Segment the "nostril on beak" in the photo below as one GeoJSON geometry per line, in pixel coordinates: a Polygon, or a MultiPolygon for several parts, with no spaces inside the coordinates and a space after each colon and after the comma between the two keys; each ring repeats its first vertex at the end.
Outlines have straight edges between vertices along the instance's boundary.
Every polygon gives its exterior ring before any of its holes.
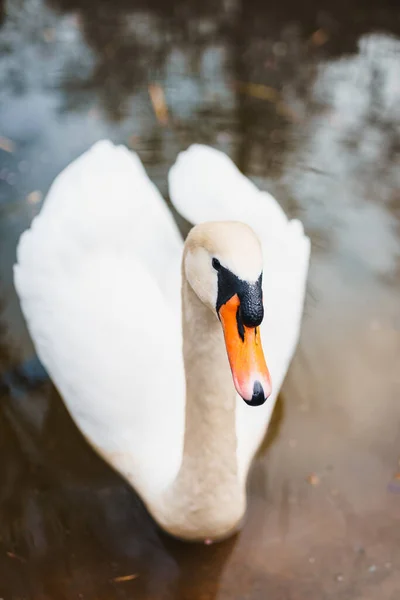
{"type": "Polygon", "coordinates": [[[264,395],[264,390],[260,382],[257,380],[254,384],[253,388],[253,392],[252,399],[250,400],[245,400],[246,403],[251,406],[259,406],[263,404],[266,400],[265,393],[264,395]]]}

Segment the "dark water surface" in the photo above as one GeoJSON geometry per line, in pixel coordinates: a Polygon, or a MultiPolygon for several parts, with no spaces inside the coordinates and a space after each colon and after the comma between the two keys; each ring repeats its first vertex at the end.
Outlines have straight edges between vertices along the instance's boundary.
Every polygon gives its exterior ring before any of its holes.
{"type": "Polygon", "coordinates": [[[250,502],[246,527],[236,538],[212,546],[190,545],[173,541],[157,529],[132,491],[91,452],[76,430],[50,382],[28,383],[20,376],[0,388],[0,595],[5,600],[119,599],[256,600],[400,600],[400,277],[400,37],[400,9],[397,1],[287,0],[271,3],[252,0],[188,0],[162,1],[9,0],[0,7],[0,262],[1,295],[0,370],[3,374],[34,354],[13,292],[11,272],[17,240],[38,210],[52,179],[67,163],[103,136],[136,149],[157,186],[166,194],[166,175],[178,152],[193,142],[207,142],[227,152],[258,185],[273,192],[288,212],[301,218],[314,244],[302,338],[282,392],[266,444],[254,464],[249,485],[250,502]]]}

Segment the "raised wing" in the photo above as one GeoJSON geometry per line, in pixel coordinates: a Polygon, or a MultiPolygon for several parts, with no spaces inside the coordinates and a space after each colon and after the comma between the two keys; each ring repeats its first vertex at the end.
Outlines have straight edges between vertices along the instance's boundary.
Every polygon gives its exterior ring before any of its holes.
{"type": "Polygon", "coordinates": [[[180,283],[181,238],[170,214],[155,186],[150,182],[137,156],[122,147],[116,147],[109,142],[100,142],[65,169],[54,182],[39,215],[19,242],[15,272],[15,283],[23,311],[38,355],[60,392],[73,417],[89,441],[114,467],[144,490],[147,472],[156,467],[161,487],[179,467],[184,425],[184,379],[181,348],[180,283]]]}

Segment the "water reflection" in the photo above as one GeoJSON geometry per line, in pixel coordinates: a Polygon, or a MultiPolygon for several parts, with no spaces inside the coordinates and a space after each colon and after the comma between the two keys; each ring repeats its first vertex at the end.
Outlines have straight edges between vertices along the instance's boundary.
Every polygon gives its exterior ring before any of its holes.
{"type": "Polygon", "coordinates": [[[358,54],[320,65],[308,99],[311,113],[306,125],[294,129],[296,145],[286,176],[289,191],[298,201],[300,210],[310,227],[317,229],[323,228],[345,260],[352,274],[361,269],[384,275],[392,273],[396,269],[399,248],[393,211],[398,194],[400,179],[398,167],[400,155],[399,118],[400,87],[396,78],[400,62],[400,41],[380,34],[361,37],[358,54]]]}
{"type": "Polygon", "coordinates": [[[378,8],[373,1],[292,3],[286,0],[274,8],[253,0],[148,2],[69,0],[6,2],[0,42],[0,271],[2,297],[0,339],[1,388],[0,595],[5,598],[182,598],[190,600],[279,597],[296,598],[397,598],[400,582],[398,478],[399,420],[397,358],[400,349],[398,257],[399,177],[398,171],[399,97],[398,71],[400,62],[398,37],[365,34],[374,29],[400,33],[399,9],[388,0],[378,8]],[[51,384],[26,361],[24,374],[16,367],[33,354],[12,287],[11,272],[18,236],[34,217],[55,174],[101,136],[135,147],[162,192],[166,194],[166,174],[178,151],[197,140],[223,148],[262,187],[274,192],[288,211],[301,217],[313,240],[313,259],[302,339],[282,394],[283,410],[254,466],[249,483],[250,507],[246,527],[239,537],[211,547],[184,545],[169,539],[155,527],[136,495],[94,455],[78,433],[51,384]],[[166,106],[156,105],[162,93],[166,106]]]}

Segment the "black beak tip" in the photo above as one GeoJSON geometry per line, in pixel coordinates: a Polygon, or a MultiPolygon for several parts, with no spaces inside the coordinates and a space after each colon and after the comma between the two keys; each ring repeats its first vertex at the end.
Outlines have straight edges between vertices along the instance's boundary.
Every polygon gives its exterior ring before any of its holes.
{"type": "Polygon", "coordinates": [[[263,387],[259,381],[254,382],[252,399],[248,400],[244,399],[245,402],[250,406],[260,406],[264,404],[267,398],[266,397],[264,393],[263,387]]]}

